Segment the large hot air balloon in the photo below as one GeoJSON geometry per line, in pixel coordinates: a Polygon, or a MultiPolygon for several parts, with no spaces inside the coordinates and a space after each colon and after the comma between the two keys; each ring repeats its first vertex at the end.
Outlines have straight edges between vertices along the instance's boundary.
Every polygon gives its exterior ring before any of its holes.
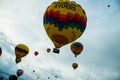
{"type": "Polygon", "coordinates": [[[21,58],[25,57],[28,53],[29,52],[29,48],[24,44],[18,44],[17,46],[16,44],[15,51],[16,59],[16,63],[17,63],[21,61],[21,58]]]}
{"type": "Polygon", "coordinates": [[[0,57],[2,53],[2,48],[0,46],[0,57]]]}
{"type": "Polygon", "coordinates": [[[10,75],[9,78],[9,80],[17,80],[17,76],[15,75],[10,75]]]}
{"type": "Polygon", "coordinates": [[[36,56],[40,53],[37,51],[35,51],[34,54],[36,56]]]}
{"type": "Polygon", "coordinates": [[[86,14],[82,7],[80,5],[73,1],[65,0],[59,0],[55,2],[54,2],[50,5],[49,5],[44,14],[44,16],[43,21],[45,30],[48,36],[51,40],[57,49],[60,48],[65,45],[74,41],[80,37],[83,33],[86,27],[86,25],[87,19],[86,14]]]}
{"type": "Polygon", "coordinates": [[[23,75],[24,71],[22,69],[18,69],[17,71],[17,75],[18,77],[22,75],[23,75]]]}
{"type": "Polygon", "coordinates": [[[71,44],[71,50],[75,56],[76,58],[77,56],[78,55],[82,52],[83,48],[83,47],[82,43],[78,42],[75,42],[71,44]]]}
{"type": "Polygon", "coordinates": [[[73,63],[72,66],[74,70],[78,67],[78,64],[77,63],[73,63]]]}

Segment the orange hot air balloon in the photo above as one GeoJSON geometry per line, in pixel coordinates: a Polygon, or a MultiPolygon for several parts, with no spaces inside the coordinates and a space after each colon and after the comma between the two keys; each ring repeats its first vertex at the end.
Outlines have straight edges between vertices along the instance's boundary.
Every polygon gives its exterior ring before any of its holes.
{"type": "Polygon", "coordinates": [[[16,63],[18,63],[22,60],[20,59],[24,57],[29,53],[29,48],[24,44],[18,44],[17,46],[16,44],[15,51],[16,59],[16,63]]]}
{"type": "Polygon", "coordinates": [[[48,36],[51,40],[55,46],[56,50],[52,51],[55,52],[60,52],[57,49],[74,41],[80,37],[83,33],[86,28],[87,19],[86,14],[82,7],[80,5],[73,1],[65,0],[59,0],[55,2],[54,2],[50,5],[49,5],[44,14],[43,21],[44,27],[46,32],[48,36]]]}
{"type": "Polygon", "coordinates": [[[47,48],[47,53],[48,53],[52,50],[50,48],[47,48]]]}
{"type": "Polygon", "coordinates": [[[72,66],[74,70],[78,67],[78,64],[77,63],[73,63],[72,66]]]}
{"type": "Polygon", "coordinates": [[[36,56],[40,53],[37,51],[35,51],[34,54],[36,56]]]}
{"type": "Polygon", "coordinates": [[[78,55],[82,52],[83,48],[83,47],[82,43],[78,42],[75,42],[71,44],[71,50],[75,56],[76,58],[77,56],[78,55]]]}
{"type": "Polygon", "coordinates": [[[0,46],[0,57],[2,53],[2,48],[0,46]]]}

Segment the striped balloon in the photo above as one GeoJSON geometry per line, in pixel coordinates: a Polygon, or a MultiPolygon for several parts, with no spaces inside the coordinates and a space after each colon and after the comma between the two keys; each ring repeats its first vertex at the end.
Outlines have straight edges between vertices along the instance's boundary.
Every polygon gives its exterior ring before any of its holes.
{"type": "Polygon", "coordinates": [[[70,49],[71,47],[71,50],[75,56],[76,58],[77,56],[78,55],[82,52],[83,48],[83,47],[82,43],[78,42],[74,42],[72,43],[70,49]]]}
{"type": "Polygon", "coordinates": [[[44,26],[45,29],[47,34],[54,44],[56,48],[59,48],[65,45],[74,41],[80,37],[84,31],[86,27],[87,19],[85,11],[84,11],[80,5],[73,1],[65,0],[66,1],[62,0],[60,0],[55,2],[54,2],[50,5],[49,5],[44,14],[43,20],[44,26]]]}
{"type": "Polygon", "coordinates": [[[16,45],[15,49],[16,61],[18,61],[19,62],[21,58],[27,55],[29,51],[29,48],[24,44],[19,44],[17,45],[16,45]]]}

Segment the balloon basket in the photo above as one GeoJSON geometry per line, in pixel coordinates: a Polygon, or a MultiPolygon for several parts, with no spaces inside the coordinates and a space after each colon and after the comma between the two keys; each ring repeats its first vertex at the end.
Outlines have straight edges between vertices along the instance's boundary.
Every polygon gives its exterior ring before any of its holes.
{"type": "Polygon", "coordinates": [[[60,50],[58,48],[54,48],[53,51],[55,53],[59,54],[60,50]]]}

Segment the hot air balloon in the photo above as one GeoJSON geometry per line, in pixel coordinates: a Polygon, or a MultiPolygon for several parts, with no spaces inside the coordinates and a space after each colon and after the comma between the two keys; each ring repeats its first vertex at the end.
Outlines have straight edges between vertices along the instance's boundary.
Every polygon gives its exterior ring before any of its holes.
{"type": "Polygon", "coordinates": [[[52,50],[50,48],[47,48],[47,53],[48,53],[52,50]]]}
{"type": "Polygon", "coordinates": [[[20,62],[20,59],[24,57],[28,54],[29,50],[29,48],[24,44],[18,44],[17,46],[16,44],[15,51],[16,59],[16,63],[20,62]]]}
{"type": "Polygon", "coordinates": [[[9,78],[9,80],[17,80],[17,76],[15,75],[10,75],[9,78]]]}
{"type": "Polygon", "coordinates": [[[37,51],[35,51],[34,54],[36,56],[40,53],[37,51]]]}
{"type": "Polygon", "coordinates": [[[50,77],[47,78],[50,79],[50,77]]]}
{"type": "Polygon", "coordinates": [[[0,46],[0,57],[2,53],[2,48],[0,46]]]}
{"type": "Polygon", "coordinates": [[[57,75],[55,75],[55,78],[57,78],[57,75]]]}
{"type": "Polygon", "coordinates": [[[107,6],[110,7],[110,5],[107,6]]]}
{"type": "Polygon", "coordinates": [[[32,71],[35,72],[35,70],[32,71]]]}
{"type": "MultiPolygon", "coordinates": [[[[65,0],[59,0],[55,2],[54,1],[51,5],[50,4],[47,8],[44,14],[43,21],[44,27],[46,32],[48,36],[51,40],[55,46],[56,49],[58,49],[65,45],[70,43],[74,41],[80,37],[83,33],[86,27],[86,25],[87,19],[86,14],[82,7],[80,5],[73,1],[65,0]]],[[[53,52],[60,52],[56,50],[56,51],[53,52]]]]}
{"type": "Polygon", "coordinates": [[[74,70],[78,67],[78,64],[77,63],[73,63],[72,66],[74,70]]]}
{"type": "Polygon", "coordinates": [[[23,75],[24,71],[22,69],[18,69],[17,71],[17,75],[18,77],[22,75],[23,75]]]}
{"type": "Polygon", "coordinates": [[[78,42],[75,42],[71,44],[71,50],[75,56],[76,58],[77,56],[78,55],[82,52],[83,48],[83,47],[82,43],[78,42]]]}
{"type": "Polygon", "coordinates": [[[39,77],[36,78],[39,79],[39,77]]]}

